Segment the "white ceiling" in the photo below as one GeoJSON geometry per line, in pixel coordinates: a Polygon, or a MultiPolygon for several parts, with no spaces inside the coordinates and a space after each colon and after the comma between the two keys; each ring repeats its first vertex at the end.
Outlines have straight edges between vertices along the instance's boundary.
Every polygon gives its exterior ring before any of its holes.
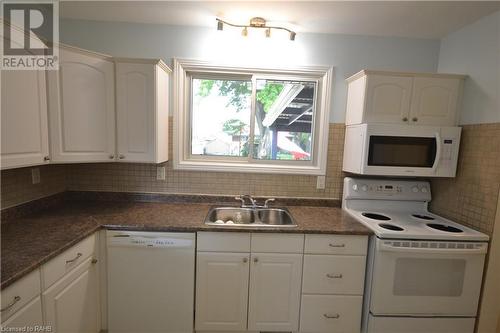
{"type": "Polygon", "coordinates": [[[260,16],[273,23],[280,24],[300,32],[327,33],[428,38],[440,38],[458,29],[500,9],[500,1],[324,1],[251,1],[176,1],[65,1],[60,3],[60,13],[62,18],[108,21],[178,25],[216,27],[215,16],[234,23],[247,24],[251,17],[260,16]]]}

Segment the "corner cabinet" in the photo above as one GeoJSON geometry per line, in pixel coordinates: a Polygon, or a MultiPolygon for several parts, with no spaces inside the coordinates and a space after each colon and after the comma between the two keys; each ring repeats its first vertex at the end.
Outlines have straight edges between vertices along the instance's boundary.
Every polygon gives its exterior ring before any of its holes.
{"type": "Polygon", "coordinates": [[[347,79],[348,87],[346,118],[346,125],[365,123],[381,123],[440,126],[456,126],[458,122],[458,108],[465,76],[450,74],[429,74],[388,72],[364,70],[347,79]]]}
{"type": "Polygon", "coordinates": [[[100,162],[113,160],[115,149],[115,115],[114,66],[112,59],[106,56],[70,47],[60,47],[60,70],[48,72],[49,106],[51,153],[53,162],[100,162]]]}
{"type": "Polygon", "coordinates": [[[160,163],[168,161],[168,80],[170,69],[161,61],[157,60],[125,59],[115,59],[116,63],[117,138],[117,156],[119,161],[127,162],[160,163]]]}
{"type": "Polygon", "coordinates": [[[1,77],[1,169],[44,164],[49,163],[49,150],[48,127],[46,92],[46,72],[42,70],[2,70],[1,77]]]}

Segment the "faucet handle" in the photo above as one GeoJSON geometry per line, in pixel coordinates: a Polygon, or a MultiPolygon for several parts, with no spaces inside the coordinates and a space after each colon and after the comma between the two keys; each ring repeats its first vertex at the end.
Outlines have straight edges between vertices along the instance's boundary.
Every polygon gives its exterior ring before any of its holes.
{"type": "Polygon", "coordinates": [[[264,205],[265,208],[268,208],[268,204],[271,202],[274,202],[275,200],[275,198],[269,198],[265,200],[264,205]]]}
{"type": "Polygon", "coordinates": [[[235,196],[235,200],[237,200],[241,201],[241,206],[242,208],[245,204],[245,198],[244,200],[243,196],[239,195],[241,196],[235,196]]]}

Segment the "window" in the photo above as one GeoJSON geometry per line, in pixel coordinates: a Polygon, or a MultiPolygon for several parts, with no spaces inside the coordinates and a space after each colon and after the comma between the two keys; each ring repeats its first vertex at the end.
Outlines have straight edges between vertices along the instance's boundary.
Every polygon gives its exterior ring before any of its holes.
{"type": "Polygon", "coordinates": [[[174,121],[176,132],[174,136],[174,167],[179,169],[275,173],[313,174],[318,175],[325,174],[328,136],[331,69],[322,67],[311,67],[294,70],[278,70],[217,66],[199,62],[175,59],[174,97],[174,121]]]}

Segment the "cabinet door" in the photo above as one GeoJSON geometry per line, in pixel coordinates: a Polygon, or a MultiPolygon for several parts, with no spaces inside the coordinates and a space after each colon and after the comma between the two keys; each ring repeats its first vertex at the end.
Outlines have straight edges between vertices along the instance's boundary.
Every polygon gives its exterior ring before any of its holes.
{"type": "Polygon", "coordinates": [[[89,258],[70,273],[50,287],[49,289],[42,294],[45,314],[45,324],[52,326],[53,332],[62,333],[70,332],[75,333],[84,333],[99,332],[100,328],[99,319],[99,306],[98,295],[99,295],[96,265],[92,263],[93,258],[89,258]]]}
{"type": "Polygon", "coordinates": [[[48,84],[50,131],[52,159],[57,162],[100,162],[113,160],[115,148],[114,73],[114,63],[99,56],[61,48],[60,53],[60,71],[50,71],[48,84]]]}
{"type": "Polygon", "coordinates": [[[410,101],[412,82],[412,77],[400,76],[369,75],[367,80],[366,105],[364,122],[373,123],[391,123],[404,124],[408,122],[408,118],[410,107],[410,101]]]}
{"type": "Polygon", "coordinates": [[[286,254],[252,253],[251,260],[251,266],[249,300],[248,327],[249,331],[298,331],[298,326],[301,288],[302,262],[302,254],[286,254]]]}
{"type": "Polygon", "coordinates": [[[212,331],[245,331],[247,327],[248,280],[249,278],[249,253],[236,253],[198,252],[197,257],[196,298],[196,310],[195,327],[197,331],[205,330],[212,331]]]}
{"type": "Polygon", "coordinates": [[[1,80],[1,168],[20,167],[41,164],[49,162],[45,159],[49,155],[46,89],[45,71],[16,70],[2,71],[1,80]]]}
{"type": "Polygon", "coordinates": [[[155,87],[155,65],[151,64],[131,63],[117,63],[116,70],[117,104],[117,143],[119,160],[127,162],[155,162],[155,105],[154,101],[155,97],[154,91],[155,87]]]}
{"type": "Polygon", "coordinates": [[[30,326],[39,326],[43,325],[42,309],[41,300],[40,296],[37,297],[13,314],[9,319],[2,323],[1,328],[16,328],[30,326]]]}
{"type": "Polygon", "coordinates": [[[415,77],[413,86],[412,103],[410,117],[410,123],[417,125],[455,126],[457,123],[457,108],[459,92],[461,85],[461,80],[453,78],[417,77],[415,77]]]}

